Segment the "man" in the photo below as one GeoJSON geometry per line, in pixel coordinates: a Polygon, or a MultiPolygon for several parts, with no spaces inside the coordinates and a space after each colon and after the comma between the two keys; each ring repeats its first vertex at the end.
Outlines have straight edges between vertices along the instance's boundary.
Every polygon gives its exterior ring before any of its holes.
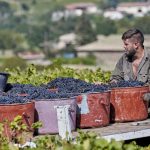
{"type": "Polygon", "coordinates": [[[122,57],[118,61],[114,70],[111,77],[111,82],[116,82],[122,80],[124,80],[129,81],[127,80],[141,81],[145,83],[146,83],[150,82],[150,55],[146,49],[145,49],[143,44],[144,42],[144,37],[142,32],[138,29],[129,29],[129,30],[124,33],[123,32],[122,38],[124,45],[125,52],[122,57]]]}

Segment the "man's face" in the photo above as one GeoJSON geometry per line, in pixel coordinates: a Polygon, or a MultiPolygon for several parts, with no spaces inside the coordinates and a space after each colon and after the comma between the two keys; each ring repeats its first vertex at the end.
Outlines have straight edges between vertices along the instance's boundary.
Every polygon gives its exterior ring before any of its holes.
{"type": "Polygon", "coordinates": [[[132,40],[131,42],[131,39],[125,39],[127,40],[123,40],[125,52],[126,56],[131,58],[132,57],[136,54],[136,49],[135,44],[132,40]]]}

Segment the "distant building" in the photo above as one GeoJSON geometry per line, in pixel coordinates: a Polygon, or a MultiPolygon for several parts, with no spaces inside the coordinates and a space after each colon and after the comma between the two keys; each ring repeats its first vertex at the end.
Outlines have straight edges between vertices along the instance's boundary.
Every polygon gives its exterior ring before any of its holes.
{"type": "Polygon", "coordinates": [[[118,20],[123,18],[124,17],[123,13],[115,10],[106,10],[103,15],[104,17],[109,18],[113,20],[118,20]]]}
{"type": "MultiPolygon", "coordinates": [[[[113,70],[118,60],[124,52],[123,43],[121,39],[121,35],[111,35],[109,36],[99,35],[97,41],[82,46],[76,47],[77,56],[80,57],[85,57],[89,55],[94,55],[96,57],[97,63],[102,69],[107,70],[113,70]]],[[[145,47],[149,49],[150,51],[150,35],[145,35],[145,41],[144,43],[145,47]]]]}
{"type": "Polygon", "coordinates": [[[67,12],[68,10],[68,13],[76,16],[81,16],[83,13],[84,12],[91,14],[93,13],[97,13],[98,12],[98,8],[97,8],[96,4],[92,3],[71,3],[73,4],[69,4],[65,6],[67,12]]]}
{"type": "Polygon", "coordinates": [[[61,19],[65,16],[65,12],[63,11],[57,11],[53,12],[51,17],[52,21],[55,21],[53,22],[58,21],[61,19]]]}
{"type": "Polygon", "coordinates": [[[75,33],[70,33],[62,35],[59,37],[59,41],[64,42],[66,45],[66,43],[70,43],[75,44],[75,41],[76,37],[75,33]]]}
{"type": "Polygon", "coordinates": [[[63,45],[65,46],[61,48],[59,52],[61,53],[61,57],[62,56],[65,58],[72,58],[76,57],[76,53],[74,47],[76,43],[76,34],[74,33],[67,33],[69,34],[65,34],[59,37],[59,40],[58,45],[62,44],[63,45]]]}
{"type": "Polygon", "coordinates": [[[75,33],[69,33],[67,34],[61,35],[58,40],[59,41],[46,41],[40,44],[40,47],[46,50],[47,51],[49,51],[52,52],[56,57],[59,52],[60,54],[60,51],[66,48],[68,44],[70,44],[74,45],[76,40],[76,36],[75,33]]]}
{"type": "Polygon", "coordinates": [[[14,57],[15,55],[13,50],[0,50],[0,53],[1,57],[5,58],[14,57]]]}
{"type": "Polygon", "coordinates": [[[65,10],[61,10],[53,12],[51,17],[52,21],[58,21],[62,18],[65,17],[63,18],[67,18],[71,16],[80,16],[84,13],[83,12],[87,14],[101,14],[102,12],[97,6],[95,3],[86,2],[86,3],[81,2],[79,3],[72,3],[65,6],[65,10]]]}
{"type": "Polygon", "coordinates": [[[116,9],[116,10],[124,13],[131,14],[135,16],[143,16],[149,12],[150,12],[150,1],[146,2],[127,2],[119,3],[116,9]]]}
{"type": "Polygon", "coordinates": [[[45,57],[45,55],[43,53],[39,52],[33,52],[28,51],[24,52],[19,52],[18,55],[20,58],[27,60],[35,60],[44,59],[45,57]]]}
{"type": "Polygon", "coordinates": [[[76,37],[75,33],[70,33],[62,35],[59,37],[59,38],[58,42],[54,44],[53,43],[53,48],[59,50],[60,50],[65,48],[67,44],[71,44],[75,45],[76,44],[75,40],[76,42],[76,37]]]}
{"type": "Polygon", "coordinates": [[[22,52],[18,53],[18,56],[23,59],[26,60],[27,63],[30,64],[39,65],[43,66],[47,66],[51,64],[51,62],[50,61],[45,59],[45,55],[41,52],[35,52],[25,51],[27,52],[22,52]]]}

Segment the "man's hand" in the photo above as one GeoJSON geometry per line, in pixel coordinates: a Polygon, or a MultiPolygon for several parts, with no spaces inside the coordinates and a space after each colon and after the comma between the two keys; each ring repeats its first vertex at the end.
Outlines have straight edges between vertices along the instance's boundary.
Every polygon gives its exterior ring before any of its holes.
{"type": "Polygon", "coordinates": [[[95,83],[93,84],[100,85],[103,83],[99,81],[95,82],[93,82],[95,83]]]}
{"type": "Polygon", "coordinates": [[[113,79],[109,82],[112,83],[116,83],[119,82],[115,79],[113,79]]]}
{"type": "Polygon", "coordinates": [[[150,93],[145,93],[143,96],[144,101],[150,102],[150,93]]]}

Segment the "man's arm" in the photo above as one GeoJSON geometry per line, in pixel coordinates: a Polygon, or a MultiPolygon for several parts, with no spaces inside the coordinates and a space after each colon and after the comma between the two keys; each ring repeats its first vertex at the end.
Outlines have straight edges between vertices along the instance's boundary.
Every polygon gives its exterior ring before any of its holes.
{"type": "Polygon", "coordinates": [[[122,80],[124,80],[123,65],[123,57],[121,57],[117,63],[113,72],[112,71],[112,75],[110,79],[110,82],[116,82],[122,80]]]}

